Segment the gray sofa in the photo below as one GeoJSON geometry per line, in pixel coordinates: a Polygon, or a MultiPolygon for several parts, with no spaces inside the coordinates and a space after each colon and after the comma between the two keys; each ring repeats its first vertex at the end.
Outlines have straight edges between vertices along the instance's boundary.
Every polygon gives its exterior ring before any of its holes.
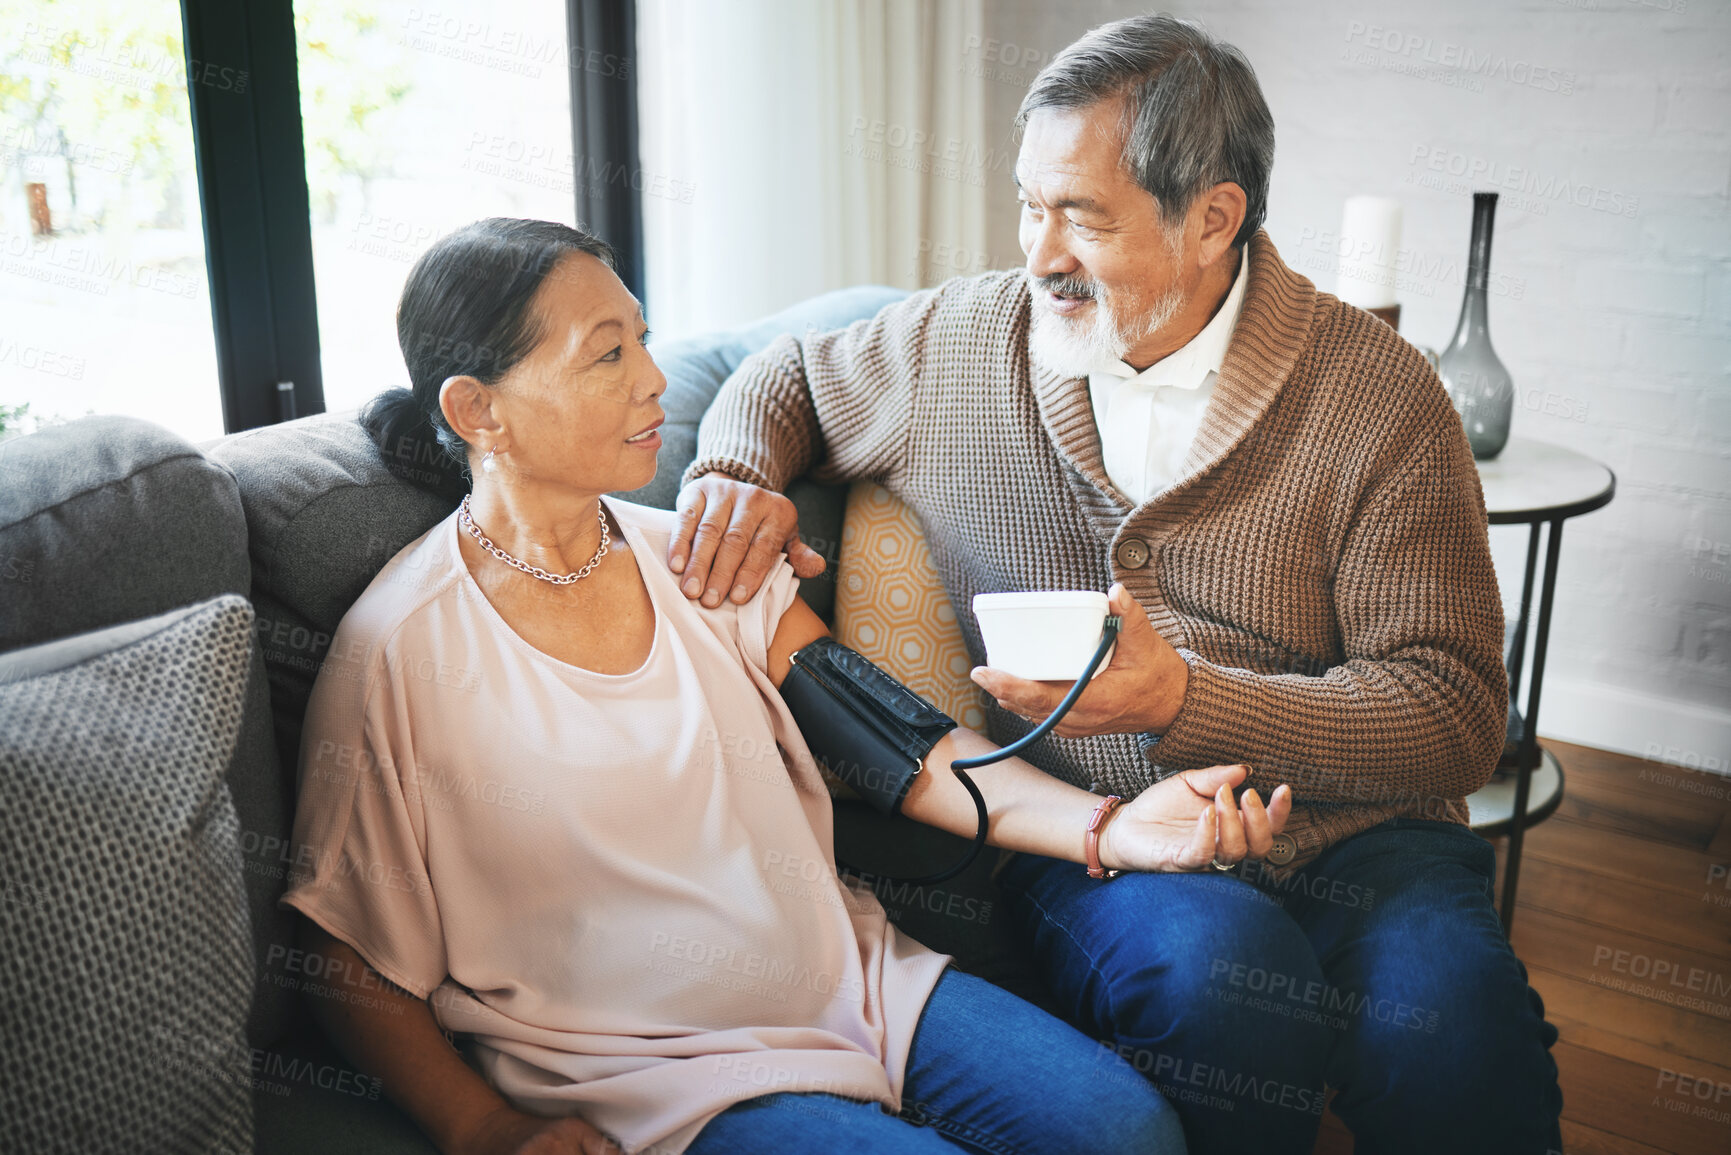
{"type": "MultiPolygon", "coordinates": [[[[329,639],[346,610],[386,560],[448,513],[451,505],[393,476],[351,415],[334,413],[233,435],[199,448],[146,421],[95,416],[0,444],[0,578],[0,653],[148,617],[228,594],[250,602],[254,645],[236,667],[245,671],[242,709],[223,779],[238,822],[238,853],[230,851],[225,868],[244,885],[254,977],[245,1022],[256,1150],[264,1152],[425,1152],[433,1148],[370,1075],[350,1069],[311,1023],[300,1000],[317,978],[293,950],[293,918],[276,907],[288,866],[302,712],[329,639]]],[[[782,332],[839,326],[873,313],[900,293],[865,287],[821,296],[745,329],[658,347],[656,357],[669,378],[665,442],[655,483],[626,498],[671,508],[679,475],[694,454],[697,423],[723,381],[744,357],[782,332]]],[[[958,904],[887,889],[886,904],[903,927],[977,971],[1037,998],[1009,942],[1003,916],[993,917],[988,861],[944,887],[968,899],[968,919],[954,917],[958,904]]],[[[960,842],[908,823],[887,824],[855,804],[838,804],[838,838],[844,856],[870,869],[917,871],[955,851],[960,842]]],[[[828,544],[832,571],[801,590],[818,613],[829,616],[845,492],[801,481],[793,491],[808,539],[828,544]]],[[[49,941],[51,919],[0,948],[6,963],[45,965],[65,944],[49,941]]],[[[67,815],[47,811],[28,819],[42,836],[76,845],[85,832],[56,827],[67,815]]],[[[113,1109],[96,1088],[72,1113],[113,1109]]]]}

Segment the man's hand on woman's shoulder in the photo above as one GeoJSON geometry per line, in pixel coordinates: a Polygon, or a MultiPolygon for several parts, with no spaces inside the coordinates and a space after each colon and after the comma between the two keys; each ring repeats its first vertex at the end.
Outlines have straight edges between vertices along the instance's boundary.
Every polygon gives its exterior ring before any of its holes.
{"type": "Polygon", "coordinates": [[[759,590],[779,555],[785,552],[797,576],[803,579],[816,577],[825,570],[825,558],[799,539],[796,508],[786,496],[716,473],[709,473],[683,487],[676,502],[677,524],[669,546],[668,567],[682,577],[681,588],[688,598],[700,598],[703,605],[714,609],[726,598],[743,605],[759,590]]]}

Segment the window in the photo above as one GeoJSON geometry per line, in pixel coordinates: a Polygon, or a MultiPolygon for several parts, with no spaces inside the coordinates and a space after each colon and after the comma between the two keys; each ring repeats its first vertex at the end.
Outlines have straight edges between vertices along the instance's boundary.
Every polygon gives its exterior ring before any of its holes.
{"type": "Polygon", "coordinates": [[[451,0],[438,6],[386,0],[29,0],[0,12],[0,437],[92,413],[130,413],[155,421],[197,441],[297,415],[352,408],[406,378],[395,340],[394,309],[409,266],[440,235],[482,216],[511,215],[584,222],[616,244],[627,283],[641,292],[632,0],[451,0]]]}
{"type": "Polygon", "coordinates": [[[196,440],[221,435],[223,427],[182,40],[180,6],[173,0],[65,0],[8,7],[0,16],[0,437],[92,413],[125,413],[149,419],[196,440]]]}
{"type": "Polygon", "coordinates": [[[432,242],[461,225],[486,216],[525,216],[575,223],[574,162],[565,6],[541,0],[454,0],[436,5],[394,2],[361,5],[343,0],[295,0],[295,24],[326,409],[355,408],[386,387],[408,384],[394,329],[396,304],[411,264],[432,242]]]}

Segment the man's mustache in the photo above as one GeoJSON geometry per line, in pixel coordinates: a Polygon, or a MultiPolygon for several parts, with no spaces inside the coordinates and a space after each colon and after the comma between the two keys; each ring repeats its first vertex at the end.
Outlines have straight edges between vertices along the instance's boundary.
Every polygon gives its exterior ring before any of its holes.
{"type": "Polygon", "coordinates": [[[1041,289],[1066,297],[1093,299],[1098,296],[1096,284],[1090,279],[1069,275],[1052,274],[1037,278],[1036,282],[1041,289]]]}

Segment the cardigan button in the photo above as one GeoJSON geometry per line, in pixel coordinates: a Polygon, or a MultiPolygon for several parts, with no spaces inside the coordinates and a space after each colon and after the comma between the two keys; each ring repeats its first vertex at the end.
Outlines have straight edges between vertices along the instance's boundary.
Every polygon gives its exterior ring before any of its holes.
{"type": "Polygon", "coordinates": [[[1116,547],[1115,554],[1116,561],[1122,568],[1131,570],[1140,569],[1148,563],[1151,553],[1148,543],[1141,538],[1126,538],[1116,547]]]}
{"type": "Polygon", "coordinates": [[[1282,833],[1275,836],[1270,850],[1266,856],[1266,860],[1274,866],[1283,866],[1289,864],[1296,857],[1297,847],[1296,840],[1289,834],[1282,833]]]}

